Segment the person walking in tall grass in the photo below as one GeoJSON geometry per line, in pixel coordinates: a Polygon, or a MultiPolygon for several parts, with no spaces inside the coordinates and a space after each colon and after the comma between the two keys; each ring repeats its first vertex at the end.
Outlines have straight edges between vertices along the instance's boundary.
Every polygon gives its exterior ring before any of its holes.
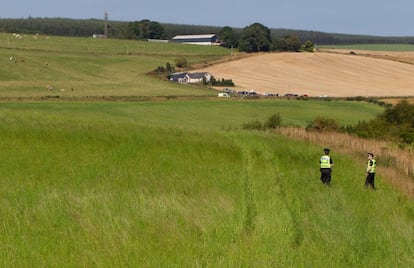
{"type": "Polygon", "coordinates": [[[366,176],[365,187],[368,188],[375,190],[374,179],[375,179],[376,167],[376,161],[373,153],[368,153],[368,161],[366,171],[366,176]]]}
{"type": "Polygon", "coordinates": [[[331,179],[332,167],[334,164],[333,160],[332,159],[329,155],[330,153],[330,149],[326,148],[324,150],[324,154],[320,159],[320,170],[321,176],[320,178],[323,184],[330,185],[331,179]]]}

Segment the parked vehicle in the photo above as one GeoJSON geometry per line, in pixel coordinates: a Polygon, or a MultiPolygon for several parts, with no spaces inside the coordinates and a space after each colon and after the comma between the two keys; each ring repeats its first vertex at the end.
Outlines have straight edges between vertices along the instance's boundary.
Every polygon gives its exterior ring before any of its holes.
{"type": "Polygon", "coordinates": [[[288,93],[287,93],[283,96],[290,97],[298,97],[298,94],[288,93]]]}
{"type": "Polygon", "coordinates": [[[220,98],[228,98],[231,96],[227,93],[219,93],[218,96],[220,98]]]}
{"type": "Polygon", "coordinates": [[[234,94],[236,91],[232,89],[226,88],[225,89],[224,87],[223,92],[231,94],[234,94]]]}
{"type": "Polygon", "coordinates": [[[264,93],[264,96],[269,97],[277,97],[280,95],[277,93],[264,93]]]}

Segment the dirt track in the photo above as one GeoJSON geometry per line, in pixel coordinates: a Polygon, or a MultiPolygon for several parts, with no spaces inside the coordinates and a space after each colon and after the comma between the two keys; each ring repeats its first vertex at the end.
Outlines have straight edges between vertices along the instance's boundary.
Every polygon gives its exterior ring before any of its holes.
{"type": "MultiPolygon", "coordinates": [[[[236,90],[254,90],[260,93],[277,93],[281,95],[292,93],[301,95],[342,97],[351,96],[414,96],[414,65],[389,59],[382,59],[377,57],[388,56],[393,53],[387,51],[387,55],[380,53],[376,53],[376,58],[345,53],[314,52],[316,53],[274,53],[262,54],[206,67],[196,71],[206,71],[210,73],[217,79],[232,79],[236,86],[236,90]]],[[[414,58],[413,54],[403,54],[414,58]]],[[[403,57],[400,52],[399,57],[403,57]]]]}

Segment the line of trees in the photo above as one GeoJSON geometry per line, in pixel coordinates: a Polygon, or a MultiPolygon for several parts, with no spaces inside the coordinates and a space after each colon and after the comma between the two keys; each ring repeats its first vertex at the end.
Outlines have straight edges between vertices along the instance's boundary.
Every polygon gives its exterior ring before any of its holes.
{"type": "MultiPolygon", "coordinates": [[[[89,37],[95,34],[104,34],[104,21],[96,19],[79,20],[60,18],[34,18],[30,17],[26,19],[0,19],[0,31],[3,32],[27,34],[39,34],[63,36],[84,37],[89,37]]],[[[127,25],[123,22],[113,22],[111,21],[108,26],[108,36],[115,38],[121,38],[127,34],[127,25]]]]}
{"type": "Polygon", "coordinates": [[[314,51],[314,44],[311,40],[307,40],[303,43],[297,35],[286,35],[282,37],[273,37],[269,28],[259,23],[254,23],[246,27],[239,33],[238,33],[228,26],[222,28],[218,33],[219,37],[223,42],[223,46],[230,48],[239,48],[240,51],[251,52],[283,51],[297,51],[301,50],[310,51],[314,51]]]}
{"type": "MultiPolygon", "coordinates": [[[[252,36],[255,30],[259,32],[271,37],[270,44],[268,44],[269,40],[262,40],[257,44],[261,51],[266,48],[273,49],[282,42],[287,37],[293,37],[298,38],[302,44],[309,40],[318,45],[353,44],[375,44],[382,43],[414,44],[414,37],[389,37],[325,33],[321,32],[286,29],[269,29],[258,22],[244,28],[237,28],[197,25],[189,25],[162,23],[146,20],[138,20],[133,22],[117,21],[109,21],[108,28],[108,34],[110,38],[128,39],[143,39],[153,37],[165,39],[170,39],[176,35],[181,34],[206,34],[217,33],[221,39],[226,40],[226,46],[229,46],[245,48],[251,46],[248,41],[252,36]],[[150,28],[152,32],[148,37],[148,31],[144,32],[150,28]],[[275,44],[273,41],[280,40],[275,44]]],[[[87,20],[60,18],[39,18],[27,17],[29,18],[14,19],[0,18],[0,32],[10,32],[32,34],[40,34],[66,36],[89,37],[95,34],[104,33],[104,20],[94,19],[85,19],[87,20]]]]}
{"type": "Polygon", "coordinates": [[[127,38],[132,39],[166,39],[166,35],[164,27],[158,22],[147,20],[140,20],[142,21],[138,21],[130,22],[128,25],[127,38]]]}

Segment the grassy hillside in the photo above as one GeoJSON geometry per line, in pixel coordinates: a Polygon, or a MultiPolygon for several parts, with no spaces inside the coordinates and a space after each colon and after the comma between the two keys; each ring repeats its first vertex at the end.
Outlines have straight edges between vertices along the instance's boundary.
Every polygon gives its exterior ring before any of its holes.
{"type": "Polygon", "coordinates": [[[173,65],[177,58],[185,58],[189,64],[203,62],[220,58],[229,53],[226,49],[218,47],[207,47],[201,46],[143,42],[122,40],[109,40],[86,38],[51,37],[30,35],[22,35],[21,39],[9,34],[0,34],[0,96],[7,97],[35,97],[51,95],[58,95],[63,97],[84,96],[137,96],[212,95],[212,92],[203,90],[195,90],[190,87],[171,83],[147,76],[147,73],[169,62],[173,65]],[[55,89],[49,92],[46,86],[51,86],[55,89]]]}
{"type": "Polygon", "coordinates": [[[379,174],[377,181],[378,191],[372,192],[363,189],[364,163],[356,163],[347,156],[333,152],[332,156],[336,162],[332,185],[329,189],[320,183],[318,165],[321,148],[270,133],[214,130],[207,126],[215,121],[199,119],[206,125],[195,129],[184,129],[174,122],[174,113],[165,119],[161,116],[154,120],[170,122],[165,128],[155,124],[138,124],[141,118],[132,105],[127,109],[119,104],[38,104],[2,104],[0,114],[0,208],[0,239],[2,243],[0,262],[2,266],[90,266],[113,267],[128,266],[151,267],[169,266],[248,267],[292,267],[301,266],[324,267],[413,267],[414,209],[412,201],[392,190],[379,174]]]}

